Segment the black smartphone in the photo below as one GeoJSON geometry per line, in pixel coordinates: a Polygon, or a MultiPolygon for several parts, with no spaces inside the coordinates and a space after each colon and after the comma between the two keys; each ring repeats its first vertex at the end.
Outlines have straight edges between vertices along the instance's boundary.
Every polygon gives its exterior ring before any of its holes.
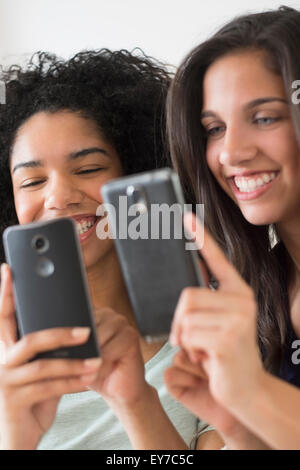
{"type": "Polygon", "coordinates": [[[114,239],[118,256],[139,331],[148,342],[164,340],[168,337],[175,309],[182,290],[189,286],[204,286],[198,262],[198,255],[196,250],[187,249],[187,243],[192,243],[186,239],[183,227],[184,200],[178,176],[174,171],[168,168],[141,173],[120,178],[111,181],[102,186],[101,194],[105,203],[104,207],[108,217],[111,235],[114,239]]]}
{"type": "Polygon", "coordinates": [[[61,218],[53,220],[9,227],[4,231],[3,238],[6,259],[12,270],[17,322],[20,336],[48,328],[65,327],[91,327],[91,333],[85,344],[61,348],[52,351],[40,353],[37,357],[58,358],[74,358],[81,359],[100,356],[100,352],[89,294],[88,287],[75,220],[68,218],[61,218]]]}

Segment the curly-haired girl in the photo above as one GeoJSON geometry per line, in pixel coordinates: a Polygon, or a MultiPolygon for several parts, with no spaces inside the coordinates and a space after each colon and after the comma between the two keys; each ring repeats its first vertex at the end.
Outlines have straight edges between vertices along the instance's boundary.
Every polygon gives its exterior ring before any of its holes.
{"type": "MultiPolygon", "coordinates": [[[[147,57],[123,51],[104,50],[80,53],[66,62],[46,53],[34,55],[26,69],[14,66],[3,72],[2,77],[6,85],[6,104],[0,107],[0,182],[1,202],[0,211],[1,231],[13,222],[22,224],[66,216],[76,219],[92,299],[102,353],[101,360],[83,361],[59,359],[27,362],[38,352],[67,344],[79,344],[87,339],[87,331],[63,329],[39,331],[17,340],[11,274],[7,265],[3,263],[0,301],[0,338],[7,346],[7,360],[0,370],[0,430],[3,448],[96,449],[161,448],[186,449],[195,433],[204,425],[168,395],[163,383],[162,371],[170,362],[173,352],[169,344],[148,345],[139,337],[112,240],[100,240],[96,233],[98,206],[101,202],[100,189],[103,184],[113,178],[166,165],[167,152],[164,146],[164,103],[170,79],[166,69],[147,57]]],[[[198,438],[198,447],[221,445],[213,431],[198,438]]]]}

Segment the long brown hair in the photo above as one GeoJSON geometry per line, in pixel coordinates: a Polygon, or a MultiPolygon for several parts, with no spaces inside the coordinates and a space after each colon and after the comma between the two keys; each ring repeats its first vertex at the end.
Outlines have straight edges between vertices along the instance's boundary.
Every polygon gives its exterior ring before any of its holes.
{"type": "MultiPolygon", "coordinates": [[[[186,57],[176,73],[168,98],[168,133],[173,164],[181,179],[188,203],[203,203],[205,207],[205,224],[215,239],[245,280],[254,290],[258,304],[258,342],[263,353],[266,368],[274,373],[278,372],[286,335],[286,316],[287,308],[285,290],[282,280],[282,268],[280,260],[270,246],[269,227],[265,225],[255,226],[246,220],[238,207],[221,188],[209,169],[205,158],[206,144],[206,135],[199,118],[203,103],[203,81],[206,70],[216,59],[234,51],[253,50],[265,51],[266,57],[265,66],[283,77],[287,98],[292,95],[292,82],[300,77],[300,12],[287,7],[282,7],[277,10],[238,17],[226,25],[208,40],[197,47],[186,57]]],[[[294,104],[290,108],[296,136],[300,149],[300,107],[294,104]]]]}

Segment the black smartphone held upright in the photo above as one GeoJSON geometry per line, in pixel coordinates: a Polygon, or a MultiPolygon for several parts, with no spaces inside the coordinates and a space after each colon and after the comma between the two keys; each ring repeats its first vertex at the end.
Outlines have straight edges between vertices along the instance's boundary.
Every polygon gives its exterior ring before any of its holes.
{"type": "Polygon", "coordinates": [[[136,174],[114,180],[103,185],[101,192],[107,210],[111,232],[114,239],[121,267],[139,330],[148,342],[165,340],[169,334],[174,313],[181,291],[187,286],[205,286],[199,267],[197,251],[186,249],[187,240],[184,235],[183,224],[183,215],[184,199],[177,174],[169,168],[136,174]],[[177,208],[172,217],[172,211],[168,210],[175,204],[177,208]],[[168,226],[170,230],[168,238],[168,226]]]}
{"type": "Polygon", "coordinates": [[[91,327],[91,333],[88,340],[84,345],[65,347],[40,354],[36,357],[59,358],[76,358],[81,359],[93,357],[98,357],[100,353],[90,300],[88,286],[75,222],[69,218],[61,218],[53,220],[9,227],[4,232],[3,237],[5,254],[12,271],[18,328],[21,337],[26,334],[45,329],[60,327],[91,327]]]}

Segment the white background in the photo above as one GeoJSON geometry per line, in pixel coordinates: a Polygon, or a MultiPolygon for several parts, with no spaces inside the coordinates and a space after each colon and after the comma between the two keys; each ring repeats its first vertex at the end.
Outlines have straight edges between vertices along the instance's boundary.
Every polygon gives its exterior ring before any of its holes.
{"type": "Polygon", "coordinates": [[[113,49],[125,48],[131,50],[135,47],[141,47],[147,55],[151,55],[166,63],[177,65],[194,45],[205,39],[228,20],[236,15],[275,8],[283,4],[300,9],[300,0],[204,0],[54,0],[0,0],[0,63],[8,64],[23,61],[26,55],[38,50],[54,52],[65,58],[82,49],[107,47],[113,49]]]}

